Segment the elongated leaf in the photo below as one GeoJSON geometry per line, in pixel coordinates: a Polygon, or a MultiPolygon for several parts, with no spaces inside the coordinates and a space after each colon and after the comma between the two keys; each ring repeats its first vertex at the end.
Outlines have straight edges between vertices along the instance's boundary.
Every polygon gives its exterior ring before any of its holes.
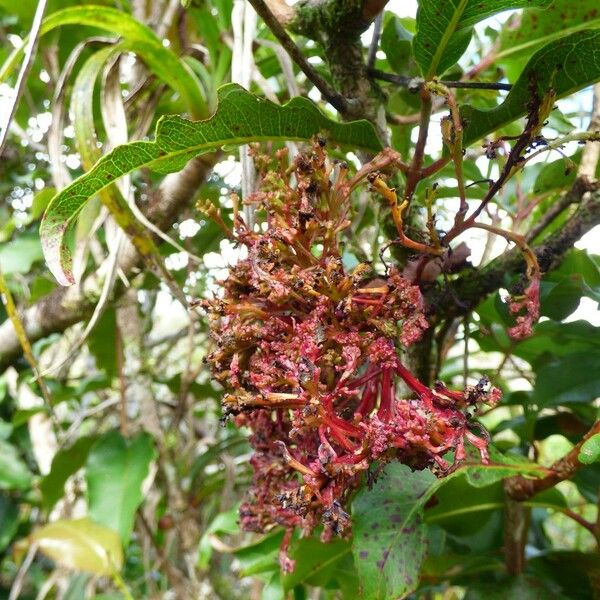
{"type": "Polygon", "coordinates": [[[467,106],[461,110],[461,114],[466,123],[464,138],[465,145],[470,144],[486,135],[524,115],[533,90],[542,98],[551,87],[556,93],[557,100],[600,80],[600,29],[581,31],[562,38],[547,45],[533,56],[502,104],[492,110],[484,111],[467,106]]]}
{"type": "Polygon", "coordinates": [[[64,493],[64,487],[67,479],[83,466],[87,458],[89,450],[96,438],[85,436],[78,439],[68,448],[63,448],[57,452],[52,461],[50,472],[41,480],[40,487],[42,494],[42,504],[47,511],[51,510],[64,493]]]}
{"type": "Polygon", "coordinates": [[[65,245],[65,232],[89,199],[119,178],[137,168],[144,167],[163,173],[178,171],[193,157],[215,150],[225,145],[240,145],[255,141],[278,140],[307,140],[320,132],[333,142],[377,152],[383,148],[372,125],[365,121],[343,124],[327,119],[311,101],[301,98],[295,98],[282,107],[252,95],[236,84],[229,84],[219,89],[219,106],[214,116],[206,120],[193,122],[177,116],[164,116],[158,121],[155,142],[140,141],[117,147],[98,161],[93,169],[76,180],[53,198],[42,220],[40,234],[46,260],[50,269],[58,280],[64,282],[70,282],[71,259],[65,245]]]}
{"type": "MultiPolygon", "coordinates": [[[[170,50],[164,47],[151,29],[138,22],[131,16],[119,10],[99,5],[85,5],[63,9],[52,14],[44,20],[40,32],[42,36],[59,27],[67,25],[81,25],[99,28],[122,37],[129,51],[137,53],[155,74],[181,96],[191,114],[196,117],[205,116],[207,109],[199,82],[191,69],[170,50]]],[[[4,81],[13,71],[21,58],[25,43],[19,49],[15,50],[0,69],[0,82],[4,81]]]]}
{"type": "Polygon", "coordinates": [[[113,431],[101,437],[91,449],[86,464],[86,476],[89,514],[93,520],[117,532],[125,546],[128,544],[134,521],[135,513],[142,501],[141,485],[148,473],[149,466],[155,455],[152,439],[147,433],[141,433],[128,444],[119,432],[113,431]]]}
{"type": "Polygon", "coordinates": [[[465,51],[470,41],[473,27],[476,23],[504,10],[548,6],[552,0],[489,0],[485,2],[478,0],[447,0],[443,2],[436,0],[420,0],[417,15],[417,31],[413,41],[413,49],[416,60],[427,79],[442,73],[455,64],[465,51]]]}
{"type": "Polygon", "coordinates": [[[32,478],[32,474],[23,460],[21,459],[14,446],[4,440],[0,440],[0,489],[9,490],[26,490],[31,486],[32,478]]]}
{"type": "Polygon", "coordinates": [[[120,539],[117,533],[86,518],[74,520],[61,520],[53,522],[33,532],[29,539],[38,544],[40,550],[56,562],[59,566],[83,571],[98,575],[110,575],[122,568],[123,556],[120,539]]]}
{"type": "Polygon", "coordinates": [[[19,523],[19,507],[18,503],[6,495],[0,493],[0,551],[2,551],[9,545],[18,529],[19,523]]]}

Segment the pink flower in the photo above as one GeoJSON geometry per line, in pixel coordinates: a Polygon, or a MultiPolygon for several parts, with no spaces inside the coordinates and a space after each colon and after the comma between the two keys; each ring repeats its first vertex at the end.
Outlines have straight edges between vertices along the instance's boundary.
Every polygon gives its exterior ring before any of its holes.
{"type": "Polygon", "coordinates": [[[540,281],[539,276],[534,278],[526,289],[523,296],[519,297],[511,297],[509,303],[509,310],[511,314],[516,315],[516,324],[509,329],[509,335],[514,339],[523,339],[531,335],[533,326],[539,318],[540,312],[540,281]]]}
{"type": "MultiPolygon", "coordinates": [[[[309,532],[322,523],[324,540],[349,534],[351,523],[344,504],[374,460],[383,463],[396,459],[416,469],[434,468],[438,471],[450,468],[444,456],[453,450],[456,461],[465,458],[465,443],[471,443],[487,460],[487,439],[473,435],[467,408],[498,401],[500,393],[483,381],[462,391],[452,391],[438,383],[431,389],[418,380],[400,361],[399,353],[420,339],[428,326],[422,292],[394,268],[376,277],[365,264],[348,273],[341,259],[340,233],[347,227],[348,199],[346,186],[330,184],[331,167],[318,143],[311,154],[298,157],[294,164],[295,187],[290,181],[290,172],[281,169],[263,178],[263,189],[248,200],[266,213],[266,228],[251,232],[238,216],[235,231],[238,243],[247,247],[247,258],[230,268],[229,276],[222,284],[223,298],[204,302],[215,349],[207,358],[214,377],[227,390],[223,400],[226,412],[235,415],[236,425],[249,428],[252,448],[253,483],[240,510],[241,526],[250,531],[265,531],[275,525],[309,532]]],[[[283,544],[280,559],[284,571],[294,567],[283,544]]],[[[532,315],[534,293],[528,291],[527,311],[532,315]]]]}

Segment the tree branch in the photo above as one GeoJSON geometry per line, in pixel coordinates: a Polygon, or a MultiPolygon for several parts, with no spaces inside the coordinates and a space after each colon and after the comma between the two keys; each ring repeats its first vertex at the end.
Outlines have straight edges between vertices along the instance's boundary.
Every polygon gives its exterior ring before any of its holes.
{"type": "MultiPolygon", "coordinates": [[[[26,334],[32,343],[53,333],[58,333],[90,316],[102,287],[103,273],[99,270],[90,275],[79,285],[58,288],[24,311],[21,315],[26,334]]],[[[164,231],[173,224],[183,208],[190,202],[200,185],[205,179],[216,161],[217,155],[209,155],[191,160],[182,171],[166,176],[145,212],[147,218],[164,231]]],[[[0,373],[21,356],[21,349],[17,335],[10,320],[6,320],[0,326],[0,373]]],[[[130,242],[126,241],[117,266],[126,274],[135,275],[138,266],[141,262],[141,257],[130,242]]]]}
{"type": "Polygon", "coordinates": [[[550,467],[551,473],[544,478],[530,479],[520,475],[510,478],[505,483],[505,488],[510,498],[517,501],[522,501],[527,500],[539,493],[554,486],[560,482],[572,478],[575,474],[583,465],[578,458],[581,447],[585,441],[594,435],[600,433],[600,420],[598,420],[574,448],[562,458],[557,461],[550,467]]]}
{"type": "MultiPolygon", "coordinates": [[[[385,72],[370,67],[368,70],[370,76],[380,80],[395,84],[401,87],[405,87],[416,91],[424,85],[425,80],[421,78],[403,76],[385,72]]],[[[510,91],[512,88],[512,84],[492,82],[476,82],[450,81],[442,80],[436,82],[448,88],[477,89],[481,89],[501,91],[510,91]]]]}
{"type": "Polygon", "coordinates": [[[346,113],[348,106],[346,99],[333,88],[329,84],[320,74],[315,71],[298,47],[287,33],[281,24],[269,8],[264,0],[249,0],[250,3],[293,60],[320,92],[326,100],[342,114],[346,113]]]}
{"type": "Polygon", "coordinates": [[[388,135],[383,107],[385,97],[375,82],[368,77],[367,68],[364,58],[364,48],[360,37],[386,5],[388,0],[303,0],[295,5],[295,16],[288,26],[289,31],[302,35],[319,43],[323,50],[335,89],[346,100],[346,106],[343,116],[346,120],[365,118],[375,124],[383,141],[387,143],[388,135]]]}
{"type": "MultiPolygon", "coordinates": [[[[513,249],[497,258],[481,269],[475,269],[442,286],[435,287],[427,296],[430,306],[436,307],[433,318],[437,320],[451,319],[463,316],[473,310],[490,294],[505,286],[507,273],[524,273],[526,266],[522,254],[518,249],[513,249]]],[[[582,236],[600,223],[600,191],[595,191],[585,194],[589,187],[575,183],[572,192],[579,194],[580,203],[577,209],[564,225],[538,245],[532,248],[543,272],[549,271],[559,266],[565,255],[582,236]]]]}

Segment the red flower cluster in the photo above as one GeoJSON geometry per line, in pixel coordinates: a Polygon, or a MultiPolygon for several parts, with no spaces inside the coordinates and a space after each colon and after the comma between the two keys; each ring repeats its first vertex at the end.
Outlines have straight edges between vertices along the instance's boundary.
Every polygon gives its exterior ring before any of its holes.
{"type": "MultiPolygon", "coordinates": [[[[499,400],[500,391],[488,388],[487,381],[460,391],[451,391],[438,382],[432,390],[418,381],[399,359],[403,350],[420,339],[427,325],[421,291],[394,269],[379,277],[364,263],[348,272],[343,263],[341,238],[349,223],[350,193],[370,171],[366,167],[350,180],[346,164],[330,164],[321,145],[316,143],[311,154],[299,156],[288,169],[283,152],[278,155],[280,168],[263,173],[262,189],[249,199],[265,221],[251,230],[235,212],[235,240],[247,248],[248,256],[230,269],[222,298],[204,302],[216,348],[207,358],[214,376],[227,390],[223,401],[226,412],[235,415],[237,424],[251,428],[253,486],[241,510],[241,523],[246,530],[263,531],[275,525],[310,531],[322,522],[324,539],[349,531],[350,519],[342,506],[372,462],[400,461],[418,470],[432,466],[445,471],[450,466],[442,456],[453,450],[455,462],[465,458],[465,439],[475,446],[487,461],[487,441],[472,434],[467,408],[499,400]]],[[[293,568],[285,558],[283,568],[293,568]]]]}
{"type": "Polygon", "coordinates": [[[509,310],[512,315],[516,315],[516,323],[513,327],[509,328],[509,333],[510,337],[517,340],[521,340],[532,335],[533,326],[539,318],[540,312],[540,279],[538,274],[531,279],[530,285],[525,289],[523,296],[516,297],[512,296],[509,299],[509,310]]]}

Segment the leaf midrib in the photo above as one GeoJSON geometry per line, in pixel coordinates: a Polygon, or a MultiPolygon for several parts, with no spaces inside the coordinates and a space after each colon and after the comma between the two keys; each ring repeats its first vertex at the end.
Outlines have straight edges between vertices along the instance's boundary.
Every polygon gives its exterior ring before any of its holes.
{"type": "Polygon", "coordinates": [[[500,60],[524,50],[538,45],[542,46],[549,42],[586,29],[594,29],[596,25],[600,27],[600,18],[598,19],[594,19],[588,22],[582,23],[552,33],[518,45],[514,45],[497,53],[494,60],[500,60]]]}
{"type": "Polygon", "coordinates": [[[452,35],[456,32],[456,28],[465,9],[468,2],[468,0],[460,0],[459,5],[455,8],[454,13],[445,31],[433,57],[429,68],[427,72],[426,79],[431,79],[436,73],[437,68],[448,43],[452,35]]]}

